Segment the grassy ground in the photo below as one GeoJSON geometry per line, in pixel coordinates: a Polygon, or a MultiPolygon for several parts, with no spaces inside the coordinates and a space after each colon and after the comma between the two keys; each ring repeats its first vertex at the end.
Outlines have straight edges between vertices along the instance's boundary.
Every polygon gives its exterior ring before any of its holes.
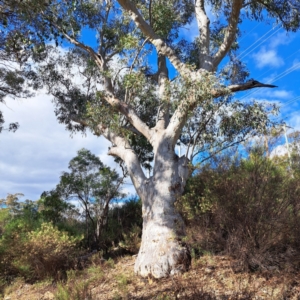
{"type": "Polygon", "coordinates": [[[17,280],[5,289],[3,299],[10,300],[16,299],[20,300],[53,299],[61,300],[122,299],[158,299],[162,300],[173,299],[293,299],[300,299],[300,274],[289,272],[282,273],[277,270],[256,273],[238,272],[234,266],[236,262],[227,256],[219,256],[205,255],[198,259],[194,259],[190,271],[182,275],[158,281],[150,278],[143,279],[135,276],[133,272],[134,257],[123,257],[117,260],[110,260],[103,262],[96,254],[89,265],[82,270],[73,270],[68,272],[67,278],[58,283],[46,281],[30,285],[25,283],[21,280],[17,280]]]}

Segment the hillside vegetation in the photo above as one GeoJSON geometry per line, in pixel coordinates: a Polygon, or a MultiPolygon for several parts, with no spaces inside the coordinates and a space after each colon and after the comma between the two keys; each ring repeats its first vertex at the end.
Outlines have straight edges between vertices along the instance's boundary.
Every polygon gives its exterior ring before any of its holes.
{"type": "Polygon", "coordinates": [[[97,249],[90,243],[91,235],[85,219],[76,215],[74,207],[59,205],[64,209],[51,216],[43,200],[22,202],[18,201],[18,194],[10,195],[0,210],[0,273],[1,293],[4,299],[187,299],[300,299],[300,212],[299,159],[298,155],[293,155],[291,167],[286,157],[272,160],[265,156],[262,147],[252,148],[247,157],[237,152],[219,156],[194,171],[194,176],[189,180],[184,194],[178,198],[176,205],[184,218],[187,228],[187,234],[185,242],[189,245],[192,257],[192,267],[187,273],[158,281],[150,277],[143,279],[134,275],[133,270],[135,255],[138,251],[141,238],[141,202],[136,199],[129,200],[122,205],[112,205],[109,210],[106,222],[97,249]]]}

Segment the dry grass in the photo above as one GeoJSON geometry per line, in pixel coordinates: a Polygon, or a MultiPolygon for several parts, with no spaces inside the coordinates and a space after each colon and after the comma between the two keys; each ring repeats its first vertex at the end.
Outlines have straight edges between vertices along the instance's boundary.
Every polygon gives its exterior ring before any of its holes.
{"type": "Polygon", "coordinates": [[[293,299],[300,299],[300,274],[291,273],[269,272],[261,273],[234,272],[233,267],[236,262],[226,256],[218,256],[206,255],[194,261],[191,270],[183,275],[161,280],[157,280],[149,278],[143,279],[135,276],[133,272],[134,257],[124,257],[114,262],[102,262],[95,260],[90,267],[83,270],[70,272],[67,281],[59,284],[37,285],[27,285],[17,282],[6,290],[5,298],[22,300],[47,299],[43,297],[48,290],[55,295],[57,299],[83,300],[110,299],[135,299],[146,300],[155,299],[160,300],[183,299],[293,299]]]}

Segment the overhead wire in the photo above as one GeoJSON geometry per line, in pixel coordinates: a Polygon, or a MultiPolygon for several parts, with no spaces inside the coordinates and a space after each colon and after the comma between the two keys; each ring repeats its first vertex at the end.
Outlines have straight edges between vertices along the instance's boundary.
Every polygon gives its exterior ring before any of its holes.
{"type": "MultiPolygon", "coordinates": [[[[272,28],[262,36],[253,43],[241,53],[237,56],[237,58],[241,58],[244,57],[244,56],[243,54],[250,49],[262,39],[277,27],[280,25],[278,24],[273,28],[272,28]]],[[[261,42],[258,46],[267,40],[279,30],[282,28],[280,27],[278,28],[277,28],[275,32],[274,32],[268,37],[261,42]]],[[[249,54],[247,52],[246,54],[245,57],[247,55],[249,54]]],[[[251,51],[252,53],[252,50],[251,51]]]]}
{"type": "Polygon", "coordinates": [[[281,108],[286,106],[287,105],[292,103],[298,100],[300,100],[300,96],[298,96],[284,103],[282,103],[281,108]]]}
{"type": "MultiPolygon", "coordinates": [[[[270,68],[260,75],[257,79],[260,79],[261,78],[271,70],[275,68],[273,67],[270,68]]],[[[287,60],[298,52],[300,51],[300,49],[297,50],[285,58],[287,60]]]]}
{"type": "MultiPolygon", "coordinates": [[[[300,62],[299,62],[289,68],[284,70],[284,71],[277,75],[273,78],[266,82],[266,84],[270,84],[275,82],[280,79],[281,79],[292,72],[298,69],[300,69],[300,62]]],[[[240,98],[239,99],[239,100],[243,100],[243,99],[247,98],[257,92],[259,91],[257,90],[255,90],[245,95],[240,98]]],[[[299,51],[298,49],[295,53],[299,51]]]]}
{"type": "Polygon", "coordinates": [[[262,24],[258,23],[255,27],[250,30],[247,34],[243,35],[243,37],[238,41],[241,42],[243,40],[252,32],[260,25],[262,24]]]}
{"type": "MultiPolygon", "coordinates": [[[[242,59],[244,58],[252,52],[278,32],[281,28],[281,27],[278,28],[273,32],[269,35],[267,35],[277,27],[280,25],[278,24],[273,28],[271,29],[253,43],[241,53],[237,56],[237,58],[242,59]]],[[[284,71],[277,75],[266,83],[268,84],[273,83],[278,80],[281,79],[297,69],[300,69],[300,62],[295,64],[289,68],[285,69],[284,71]]],[[[282,108],[289,104],[290,104],[298,100],[300,100],[300,96],[298,96],[284,103],[280,106],[282,108]]],[[[258,91],[259,90],[255,90],[246,95],[239,99],[241,100],[250,96],[258,91]]],[[[259,23],[244,37],[239,41],[241,41],[254,30],[258,27],[259,23]]],[[[287,59],[291,57],[295,54],[300,51],[300,49],[298,49],[286,58],[287,59]]],[[[272,68],[261,74],[260,78],[272,69],[272,68]]],[[[274,119],[275,120],[280,118],[279,116],[274,119]]],[[[290,114],[284,117],[286,119],[290,114]]],[[[295,113],[297,112],[293,112],[292,115],[295,113]]]]}
{"type": "Polygon", "coordinates": [[[298,63],[297,63],[291,67],[289,68],[285,71],[278,75],[274,78],[271,81],[270,79],[270,83],[272,83],[284,77],[294,71],[300,68],[300,62],[298,63]]]}
{"type": "Polygon", "coordinates": [[[257,48],[264,43],[279,31],[282,28],[279,28],[270,35],[266,38],[253,48],[245,54],[239,58],[241,59],[245,58],[247,56],[257,48]]]}
{"type": "MultiPolygon", "coordinates": [[[[280,24],[278,24],[273,28],[271,29],[262,36],[237,56],[237,58],[242,59],[246,57],[247,56],[264,43],[274,35],[282,28],[280,27],[278,28],[273,32],[269,35],[268,34],[276,28],[280,24]]],[[[300,69],[300,62],[298,62],[285,70],[267,82],[266,83],[268,84],[273,83],[281,79],[297,69],[300,69]]],[[[300,96],[298,96],[292,99],[291,99],[286,102],[281,104],[280,107],[281,109],[295,102],[296,101],[300,100],[300,96]]],[[[291,113],[284,116],[285,117],[279,116],[274,119],[275,120],[279,120],[280,118],[285,119],[290,118],[297,113],[300,113],[297,111],[295,111],[291,113]]],[[[257,92],[259,90],[255,90],[243,96],[240,100],[247,98],[257,92]]],[[[300,51],[300,49],[298,49],[286,58],[287,59],[291,57],[295,54],[300,51]]],[[[249,34],[254,30],[256,29],[258,25],[256,25],[243,39],[239,40],[241,41],[249,34]]],[[[272,69],[272,68],[261,74],[259,78],[260,78],[272,69]]]]}
{"type": "Polygon", "coordinates": [[[282,116],[278,116],[273,119],[275,121],[281,119],[287,119],[289,116],[289,118],[295,115],[295,114],[299,114],[299,111],[294,111],[288,114],[283,117],[282,116]]]}

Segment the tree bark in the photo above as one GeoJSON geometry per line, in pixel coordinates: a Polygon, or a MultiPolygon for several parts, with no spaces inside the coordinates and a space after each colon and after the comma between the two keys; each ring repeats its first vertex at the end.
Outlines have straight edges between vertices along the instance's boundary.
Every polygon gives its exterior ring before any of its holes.
{"type": "Polygon", "coordinates": [[[185,234],[185,225],[180,215],[175,208],[175,203],[177,196],[181,195],[183,191],[187,175],[185,171],[187,168],[185,160],[178,158],[167,139],[161,143],[155,156],[154,171],[152,177],[146,180],[143,188],[140,193],[142,201],[143,227],[142,238],[142,242],[135,265],[135,272],[142,277],[152,276],[156,278],[160,278],[165,277],[186,271],[189,267],[191,262],[191,258],[189,250],[187,246],[183,241],[185,234]]]}

